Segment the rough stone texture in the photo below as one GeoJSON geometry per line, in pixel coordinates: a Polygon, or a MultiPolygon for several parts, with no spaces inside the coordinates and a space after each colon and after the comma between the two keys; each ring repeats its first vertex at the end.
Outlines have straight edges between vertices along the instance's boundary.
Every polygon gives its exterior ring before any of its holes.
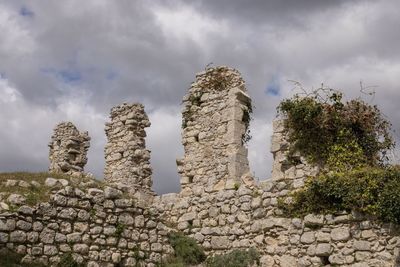
{"type": "Polygon", "coordinates": [[[125,103],[111,109],[111,115],[110,113],[111,122],[106,123],[105,130],[108,141],[105,147],[105,156],[106,164],[104,173],[106,182],[127,186],[135,190],[139,189],[143,191],[151,192],[152,181],[151,177],[152,171],[150,164],[150,151],[146,150],[145,141],[146,133],[144,129],[150,125],[147,115],[144,110],[144,106],[140,104],[129,104],[125,103]]]}
{"type": "Polygon", "coordinates": [[[86,157],[90,144],[90,138],[87,132],[80,133],[76,127],[70,122],[62,122],[55,127],[54,132],[51,138],[51,142],[49,144],[50,151],[49,152],[50,165],[49,170],[51,172],[62,173],[79,176],[83,174],[84,168],[87,162],[87,157],[86,157]]]}
{"type": "MultiPolygon", "coordinates": [[[[111,122],[105,127],[109,142],[106,147],[106,172],[109,185],[104,188],[74,188],[60,179],[46,179],[47,185],[63,184],[63,189],[53,193],[51,201],[35,207],[25,206],[25,197],[16,194],[5,197],[0,192],[0,247],[7,247],[25,255],[24,262],[40,259],[50,266],[56,264],[65,253],[72,252],[75,259],[92,267],[109,266],[156,266],[173,252],[167,240],[167,232],[179,230],[192,237],[203,246],[207,255],[219,254],[236,249],[247,249],[253,247],[261,254],[261,266],[272,267],[341,266],[345,267],[384,266],[400,267],[400,241],[397,226],[380,223],[358,213],[322,214],[309,214],[301,218],[288,218],[278,207],[278,199],[303,186],[306,176],[316,174],[319,169],[309,166],[299,154],[295,166],[287,158],[288,144],[284,133],[283,122],[279,120],[275,121],[271,149],[274,156],[272,179],[256,184],[247,176],[248,164],[241,138],[246,126],[242,120],[244,111],[250,102],[245,93],[243,82],[235,70],[223,67],[210,69],[198,76],[185,100],[183,137],[185,156],[178,164],[182,179],[182,192],[146,198],[139,194],[127,194],[133,186],[137,192],[150,191],[151,185],[149,155],[144,143],[144,128],[150,125],[141,105],[124,104],[112,109],[111,122]],[[226,77],[225,86],[216,84],[215,77],[226,77]],[[12,212],[8,205],[18,206],[17,212],[12,212]]],[[[6,186],[25,186],[20,180],[8,180],[2,183],[6,186]]]]}
{"type": "Polygon", "coordinates": [[[0,247],[6,247],[25,254],[23,261],[27,264],[32,261],[39,260],[43,262],[48,266],[55,266],[65,253],[72,252],[75,259],[79,262],[84,262],[88,266],[155,266],[173,252],[167,241],[167,233],[172,230],[160,222],[158,212],[152,207],[144,209],[136,205],[136,199],[124,199],[117,189],[108,187],[104,190],[93,188],[84,191],[68,186],[54,193],[49,203],[42,203],[32,209],[24,205],[16,213],[4,212],[0,214],[0,247]],[[139,265],[131,264],[139,261],[139,265]],[[59,202],[62,197],[65,201],[59,202]]]}
{"type": "Polygon", "coordinates": [[[226,188],[234,188],[242,183],[242,179],[251,181],[247,156],[247,149],[243,144],[243,139],[247,131],[248,123],[248,116],[251,111],[251,100],[247,93],[244,82],[237,70],[226,67],[207,68],[204,72],[196,74],[196,80],[183,100],[182,136],[185,154],[183,159],[177,160],[178,170],[181,176],[182,191],[186,194],[190,194],[196,191],[204,191],[208,192],[222,190],[226,188]]]}

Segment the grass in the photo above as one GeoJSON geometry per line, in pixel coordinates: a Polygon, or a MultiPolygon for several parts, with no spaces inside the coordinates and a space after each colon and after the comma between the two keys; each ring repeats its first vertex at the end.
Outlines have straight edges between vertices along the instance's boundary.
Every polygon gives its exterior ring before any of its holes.
{"type": "MultiPolygon", "coordinates": [[[[18,194],[23,195],[26,199],[26,204],[33,206],[39,203],[49,201],[52,190],[57,189],[61,189],[63,185],[59,185],[52,187],[44,186],[45,180],[49,177],[57,179],[64,179],[68,181],[70,185],[78,186],[80,182],[87,180],[89,181],[89,178],[77,178],[62,174],[45,172],[39,172],[35,173],[29,172],[12,172],[8,173],[0,173],[0,192],[5,193],[3,200],[8,198],[9,194],[18,194]],[[12,186],[6,186],[5,184],[8,180],[13,180],[24,181],[30,184],[30,187],[12,186]],[[34,186],[30,183],[34,181],[38,182],[41,186],[34,186]]],[[[101,182],[96,180],[95,179],[96,187],[101,187],[101,182]]]]}

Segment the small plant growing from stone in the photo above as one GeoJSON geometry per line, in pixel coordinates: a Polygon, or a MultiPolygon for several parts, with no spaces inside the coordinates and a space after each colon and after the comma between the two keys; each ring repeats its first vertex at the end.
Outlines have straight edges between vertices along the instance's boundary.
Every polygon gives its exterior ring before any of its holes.
{"type": "Polygon", "coordinates": [[[234,183],[234,190],[238,191],[237,190],[239,189],[240,185],[239,183],[234,183]]]}
{"type": "Polygon", "coordinates": [[[76,262],[76,261],[73,256],[72,253],[65,253],[61,258],[60,262],[57,265],[57,267],[84,267],[85,265],[84,263],[80,263],[76,262]]]}
{"type": "Polygon", "coordinates": [[[255,264],[259,265],[260,256],[258,252],[253,248],[246,250],[240,250],[236,249],[226,254],[220,255],[216,255],[209,257],[206,261],[206,267],[223,267],[227,266],[232,267],[243,267],[254,266],[255,264]]]}
{"type": "Polygon", "coordinates": [[[118,238],[120,238],[122,235],[126,227],[124,224],[118,223],[116,227],[115,236],[118,238]]]}

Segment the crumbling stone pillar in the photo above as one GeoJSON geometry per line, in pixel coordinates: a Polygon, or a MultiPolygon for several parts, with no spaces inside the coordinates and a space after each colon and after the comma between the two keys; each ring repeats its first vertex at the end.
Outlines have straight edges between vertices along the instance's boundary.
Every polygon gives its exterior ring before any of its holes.
{"type": "Polygon", "coordinates": [[[204,72],[196,74],[196,80],[183,100],[182,138],[184,147],[184,159],[177,160],[178,170],[181,176],[182,193],[200,193],[204,191],[209,192],[224,189],[233,189],[241,183],[243,174],[249,176],[248,152],[244,144],[248,135],[248,129],[251,110],[251,100],[247,93],[243,79],[237,70],[226,67],[207,68],[204,72]]]}
{"type": "Polygon", "coordinates": [[[150,158],[150,151],[146,150],[145,141],[146,133],[144,128],[150,126],[150,122],[142,104],[129,104],[125,103],[111,109],[111,115],[110,113],[111,122],[106,123],[105,130],[108,141],[105,147],[105,156],[106,164],[104,173],[106,182],[125,185],[131,188],[131,192],[137,189],[144,191],[151,191],[152,181],[151,177],[152,171],[149,160],[150,158]]]}
{"type": "Polygon", "coordinates": [[[69,122],[62,122],[55,127],[54,132],[51,138],[51,142],[49,144],[50,151],[49,152],[50,165],[49,170],[50,172],[63,173],[76,176],[80,176],[83,174],[84,168],[87,162],[87,152],[90,146],[90,138],[87,132],[80,133],[73,123],[69,122]]]}
{"type": "Polygon", "coordinates": [[[303,186],[305,178],[309,176],[315,176],[319,170],[317,166],[310,165],[300,153],[296,153],[290,158],[288,157],[289,147],[290,145],[287,139],[287,134],[285,130],[284,119],[275,119],[273,122],[273,134],[271,140],[271,153],[273,153],[273,157],[272,180],[276,182],[282,182],[280,188],[289,190],[298,188],[303,186]],[[284,182],[287,186],[282,186],[284,182]]]}

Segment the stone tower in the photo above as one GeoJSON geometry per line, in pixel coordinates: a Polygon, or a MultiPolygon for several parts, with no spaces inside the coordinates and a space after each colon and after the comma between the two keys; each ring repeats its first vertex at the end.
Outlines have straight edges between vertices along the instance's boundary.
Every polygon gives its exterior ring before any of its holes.
{"type": "Polygon", "coordinates": [[[73,123],[69,122],[62,122],[55,127],[54,132],[51,138],[51,142],[49,144],[50,151],[49,152],[50,165],[49,170],[50,172],[63,173],[76,176],[79,176],[83,174],[85,164],[87,163],[87,154],[90,144],[90,138],[87,132],[80,133],[73,123]]]}
{"type": "Polygon", "coordinates": [[[224,189],[231,189],[237,187],[241,182],[242,175],[249,173],[249,166],[247,156],[248,152],[244,144],[248,135],[249,122],[252,109],[251,100],[247,93],[243,79],[237,70],[222,66],[223,67],[208,68],[203,72],[196,75],[196,80],[191,86],[188,93],[183,100],[182,137],[184,148],[184,159],[177,160],[178,170],[181,176],[182,194],[200,193],[204,191],[209,192],[224,189]]]}
{"type": "Polygon", "coordinates": [[[105,156],[106,164],[104,173],[106,181],[110,183],[119,184],[129,187],[131,192],[138,190],[152,192],[151,188],[152,184],[152,169],[149,162],[150,156],[150,151],[146,149],[145,141],[146,133],[144,129],[150,126],[150,122],[142,104],[129,104],[126,103],[112,108],[110,116],[111,122],[106,123],[105,130],[108,141],[105,147],[105,156]]]}

